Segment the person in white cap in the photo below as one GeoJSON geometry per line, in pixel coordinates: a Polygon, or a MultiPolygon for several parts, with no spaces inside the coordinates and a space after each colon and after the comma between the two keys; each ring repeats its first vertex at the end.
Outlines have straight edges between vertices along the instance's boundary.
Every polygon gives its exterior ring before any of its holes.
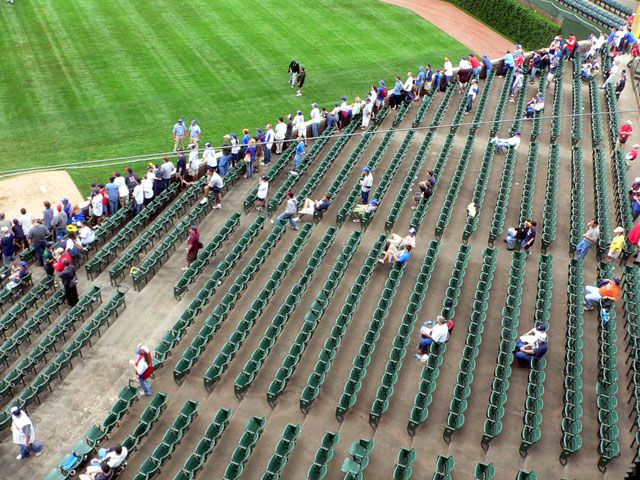
{"type": "Polygon", "coordinates": [[[137,358],[129,362],[133,367],[140,384],[143,391],[143,395],[148,396],[152,395],[149,378],[153,372],[153,361],[149,349],[144,344],[139,344],[136,349],[137,358]]]}
{"type": "Polygon", "coordinates": [[[621,254],[624,244],[625,239],[624,230],[622,227],[618,226],[612,231],[616,234],[611,243],[608,251],[607,256],[603,261],[606,263],[610,263],[619,258],[621,254]]]}
{"type": "Polygon", "coordinates": [[[287,125],[284,121],[284,117],[279,117],[278,122],[275,128],[276,154],[281,154],[283,149],[283,145],[285,138],[287,129],[287,125]]]}
{"type": "Polygon", "coordinates": [[[640,149],[640,145],[637,144],[633,145],[632,150],[625,155],[625,161],[627,168],[630,168],[633,163],[636,159],[638,155],[638,153],[640,149]]]}
{"type": "Polygon", "coordinates": [[[199,174],[200,163],[198,149],[196,144],[189,144],[190,151],[188,159],[188,171],[190,178],[191,176],[191,181],[197,181],[199,174]]]}
{"type": "Polygon", "coordinates": [[[178,151],[179,148],[182,149],[184,148],[184,141],[186,133],[186,127],[183,120],[180,118],[173,128],[174,146],[174,151],[178,151]]]}
{"type": "Polygon", "coordinates": [[[368,99],[365,99],[365,105],[362,111],[362,121],[361,130],[365,130],[368,128],[371,118],[373,110],[373,105],[370,98],[366,98],[368,99]]]}
{"type": "Polygon", "coordinates": [[[297,115],[293,118],[293,128],[297,133],[297,137],[302,137],[306,139],[306,129],[304,117],[302,111],[297,111],[297,115]]]}
{"type": "Polygon", "coordinates": [[[312,131],[313,137],[319,137],[319,127],[322,117],[317,103],[312,103],[312,109],[310,113],[310,117],[312,122],[312,131]]]}
{"type": "Polygon", "coordinates": [[[201,135],[201,129],[196,120],[192,120],[191,125],[189,128],[190,136],[190,142],[191,144],[195,144],[198,149],[199,147],[199,143],[201,135]]]}
{"type": "Polygon", "coordinates": [[[211,145],[211,143],[206,143],[204,151],[203,150],[202,161],[206,162],[207,170],[215,170],[218,166],[215,149],[211,145]]]}
{"type": "Polygon", "coordinates": [[[29,457],[32,452],[37,456],[41,455],[43,451],[43,444],[35,442],[36,438],[34,425],[25,411],[21,410],[17,405],[10,409],[12,420],[11,428],[13,436],[13,442],[20,447],[20,454],[15,458],[19,460],[29,457]]]}

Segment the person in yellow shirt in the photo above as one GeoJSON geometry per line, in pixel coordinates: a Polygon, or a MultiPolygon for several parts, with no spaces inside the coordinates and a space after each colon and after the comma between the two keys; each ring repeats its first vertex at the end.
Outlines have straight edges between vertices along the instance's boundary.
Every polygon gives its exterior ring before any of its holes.
{"type": "Polygon", "coordinates": [[[606,263],[610,263],[619,258],[621,254],[624,244],[625,238],[624,233],[624,229],[621,227],[616,227],[613,232],[616,234],[610,245],[609,250],[606,257],[603,261],[606,263]]]}

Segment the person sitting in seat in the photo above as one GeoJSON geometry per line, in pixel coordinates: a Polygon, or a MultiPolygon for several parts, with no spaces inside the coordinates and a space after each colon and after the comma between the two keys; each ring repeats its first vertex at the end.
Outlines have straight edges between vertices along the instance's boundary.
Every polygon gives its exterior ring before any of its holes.
{"type": "Polygon", "coordinates": [[[589,285],[585,287],[586,294],[585,295],[585,310],[589,311],[593,310],[593,302],[600,302],[603,300],[610,300],[614,302],[618,302],[620,295],[620,284],[621,280],[617,277],[613,277],[612,279],[602,279],[597,282],[597,286],[591,286],[589,285]]]}
{"type": "Polygon", "coordinates": [[[85,222],[79,222],[77,226],[78,226],[78,236],[82,245],[85,247],[96,241],[96,236],[94,230],[89,227],[85,222]]]}
{"type": "Polygon", "coordinates": [[[322,198],[314,200],[306,198],[303,204],[303,208],[298,211],[298,216],[293,220],[297,222],[305,215],[314,215],[315,212],[322,212],[328,209],[331,203],[331,200],[329,194],[324,194],[322,198]]]}
{"type": "Polygon", "coordinates": [[[19,284],[22,279],[29,273],[29,267],[28,263],[24,261],[20,261],[16,266],[12,268],[12,272],[9,277],[9,280],[5,288],[8,290],[12,290],[16,288],[19,284]]]}
{"type": "Polygon", "coordinates": [[[417,232],[413,227],[408,230],[408,234],[404,238],[397,234],[392,233],[387,240],[384,251],[386,252],[390,246],[394,246],[398,250],[404,249],[407,244],[412,248],[415,248],[415,236],[417,232]]]}
{"type": "Polygon", "coordinates": [[[494,137],[489,141],[496,146],[497,153],[501,154],[505,152],[505,149],[512,148],[517,149],[520,143],[521,137],[521,132],[516,132],[513,136],[507,139],[501,139],[497,137],[494,137]]]}
{"type": "Polygon", "coordinates": [[[432,196],[433,192],[432,188],[432,184],[430,180],[426,180],[418,183],[419,190],[413,195],[414,206],[411,207],[412,210],[414,210],[418,207],[421,200],[430,198],[432,196]]]}
{"type": "Polygon", "coordinates": [[[106,461],[103,461],[99,467],[88,467],[87,470],[92,469],[92,473],[86,473],[79,476],[80,480],[110,480],[113,476],[113,470],[106,461]]]}
{"type": "Polygon", "coordinates": [[[544,110],[544,98],[539,91],[534,98],[527,103],[526,110],[526,118],[532,118],[536,112],[544,110]]]}
{"type": "Polygon", "coordinates": [[[530,366],[533,358],[541,358],[548,352],[548,344],[546,336],[544,337],[540,337],[536,342],[525,344],[517,343],[516,346],[517,350],[515,356],[519,366],[523,368],[530,366]]]}
{"type": "Polygon", "coordinates": [[[440,315],[436,319],[436,323],[433,327],[423,326],[420,331],[421,333],[421,340],[419,346],[420,354],[427,354],[430,346],[434,343],[441,344],[449,340],[450,333],[446,318],[440,315]]]}
{"type": "Polygon", "coordinates": [[[396,246],[390,245],[387,250],[382,257],[378,261],[383,264],[387,261],[390,263],[396,262],[397,263],[403,263],[407,261],[411,256],[411,245],[405,245],[403,250],[399,250],[396,246]]]}
{"type": "Polygon", "coordinates": [[[99,473],[101,470],[101,465],[104,461],[114,470],[120,467],[124,462],[128,454],[127,448],[119,444],[117,444],[110,448],[101,448],[98,452],[98,456],[92,459],[90,464],[87,468],[85,474],[99,473]]]}
{"type": "Polygon", "coordinates": [[[370,213],[376,210],[379,204],[379,203],[376,199],[372,199],[369,204],[359,204],[354,207],[352,211],[352,216],[357,217],[353,219],[353,222],[359,223],[361,219],[365,214],[370,213]]]}

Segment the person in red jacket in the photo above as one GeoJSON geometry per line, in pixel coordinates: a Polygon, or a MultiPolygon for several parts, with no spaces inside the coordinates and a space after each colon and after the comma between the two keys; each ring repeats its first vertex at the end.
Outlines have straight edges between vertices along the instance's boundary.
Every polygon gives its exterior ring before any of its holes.
{"type": "Polygon", "coordinates": [[[621,144],[625,144],[629,137],[632,135],[633,131],[632,123],[631,121],[627,121],[626,123],[621,126],[619,134],[619,140],[621,144]]]}
{"type": "Polygon", "coordinates": [[[55,251],[54,256],[54,262],[53,267],[56,272],[61,273],[65,269],[64,260],[67,259],[69,260],[69,265],[73,265],[73,260],[71,256],[68,251],[65,251],[62,247],[58,247],[55,251]]]}
{"type": "MultiPolygon", "coordinates": [[[[638,246],[640,242],[640,223],[637,223],[631,230],[628,235],[629,242],[634,245],[638,246]]],[[[638,248],[638,252],[635,259],[633,263],[640,266],[640,248],[638,248]]]]}
{"type": "Polygon", "coordinates": [[[149,349],[144,344],[139,344],[136,350],[137,357],[136,360],[130,360],[130,364],[134,367],[134,370],[143,391],[143,395],[148,396],[152,395],[149,378],[150,378],[153,372],[153,361],[149,349]]]}
{"type": "Polygon", "coordinates": [[[566,38],[566,40],[564,54],[567,58],[572,58],[577,43],[577,39],[576,37],[572,32],[567,40],[566,38]]]}

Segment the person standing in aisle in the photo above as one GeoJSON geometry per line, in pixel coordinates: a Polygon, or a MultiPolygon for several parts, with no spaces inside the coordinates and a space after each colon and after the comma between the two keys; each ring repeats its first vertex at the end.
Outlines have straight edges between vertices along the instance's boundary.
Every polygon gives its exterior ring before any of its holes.
{"type": "Polygon", "coordinates": [[[153,361],[149,349],[144,344],[139,344],[136,349],[136,353],[138,356],[136,360],[130,360],[130,364],[134,367],[134,370],[143,391],[143,396],[151,396],[152,392],[150,386],[150,378],[153,372],[153,361]]]}
{"type": "Polygon", "coordinates": [[[284,118],[279,116],[278,123],[275,128],[276,154],[278,155],[282,153],[283,147],[283,142],[285,138],[287,130],[287,124],[284,123],[284,118]]]}
{"type": "Polygon", "coordinates": [[[15,459],[20,460],[29,457],[31,453],[35,453],[36,456],[40,456],[43,451],[43,444],[35,442],[36,438],[34,425],[27,413],[17,406],[13,406],[10,410],[12,422],[11,427],[13,438],[13,442],[19,446],[21,452],[15,459]]]}
{"type": "Polygon", "coordinates": [[[78,281],[75,268],[71,263],[69,259],[65,258],[63,262],[64,269],[59,273],[59,277],[63,283],[66,299],[70,307],[74,307],[78,302],[78,298],[77,285],[78,281]]]}
{"type": "Polygon", "coordinates": [[[361,187],[362,200],[364,205],[366,205],[370,202],[368,202],[369,193],[373,185],[373,177],[371,171],[369,167],[363,168],[364,176],[360,183],[361,187]]]}
{"type": "Polygon", "coordinates": [[[273,132],[272,124],[267,124],[265,128],[264,141],[263,149],[264,153],[264,158],[263,165],[269,165],[271,162],[271,157],[273,145],[275,137],[274,130],[273,132]]]}

